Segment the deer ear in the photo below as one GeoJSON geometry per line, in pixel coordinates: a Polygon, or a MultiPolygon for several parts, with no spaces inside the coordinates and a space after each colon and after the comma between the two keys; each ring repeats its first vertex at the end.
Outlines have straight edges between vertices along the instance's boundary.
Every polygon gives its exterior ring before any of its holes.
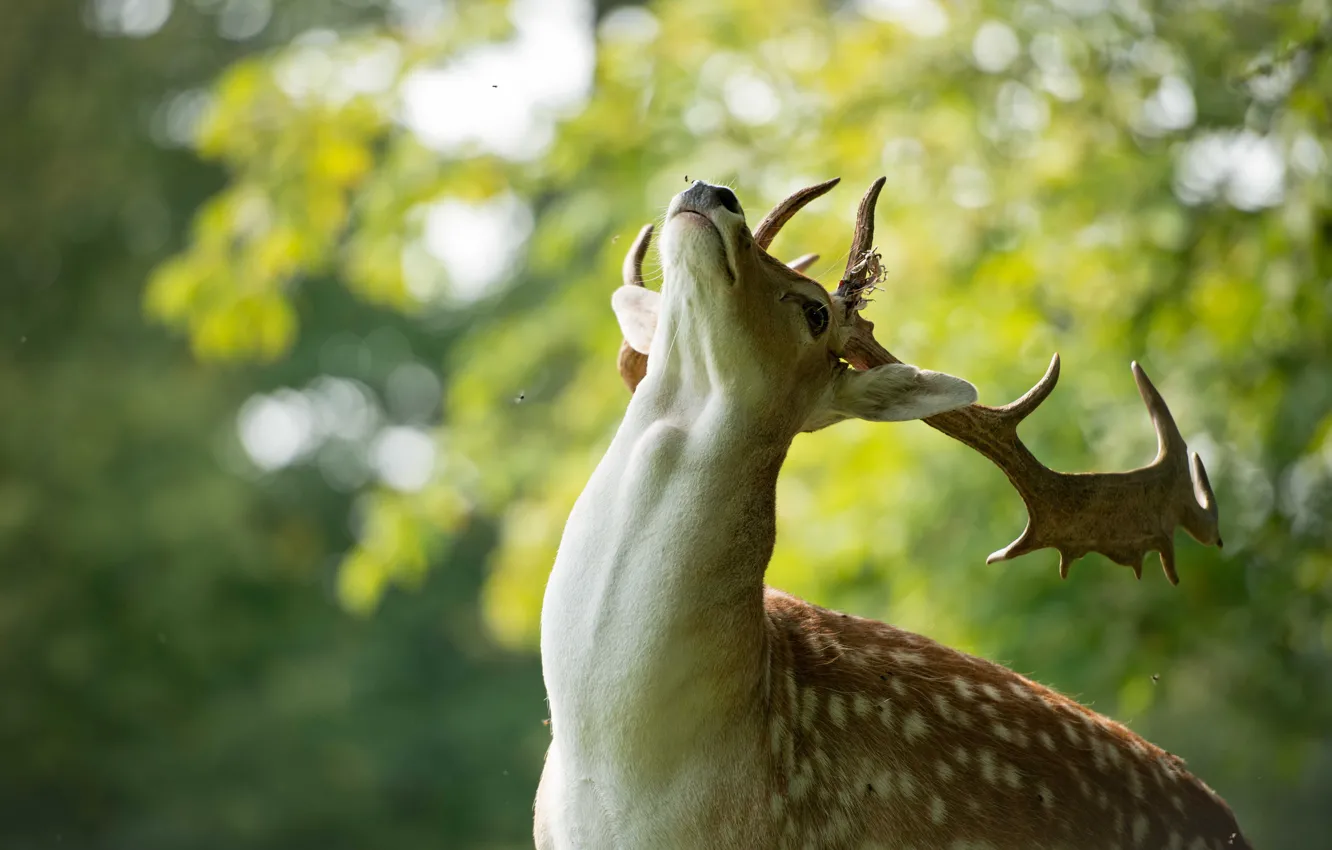
{"type": "Polygon", "coordinates": [[[617,289],[612,296],[612,305],[625,339],[632,348],[642,354],[648,354],[652,339],[656,330],[661,296],[659,292],[635,285],[625,285],[617,289]]]}
{"type": "Polygon", "coordinates": [[[812,431],[851,417],[872,421],[900,421],[924,418],[971,404],[977,400],[977,391],[971,383],[948,374],[926,370],[905,364],[887,364],[864,371],[846,370],[839,374],[825,401],[810,418],[803,430],[812,431]]]}

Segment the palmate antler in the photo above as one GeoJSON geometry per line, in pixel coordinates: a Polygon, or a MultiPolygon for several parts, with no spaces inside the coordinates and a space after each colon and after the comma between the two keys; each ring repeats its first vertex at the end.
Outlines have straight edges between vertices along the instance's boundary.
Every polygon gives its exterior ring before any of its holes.
{"type": "MultiPolygon", "coordinates": [[[[1004,472],[1027,506],[1028,524],[1017,540],[986,558],[988,563],[1010,559],[1047,547],[1060,552],[1059,574],[1066,579],[1071,562],[1092,551],[1131,568],[1139,579],[1147,551],[1158,550],[1165,574],[1172,584],[1178,584],[1173,542],[1174,530],[1178,525],[1203,544],[1221,546],[1216,501],[1202,461],[1196,453],[1190,453],[1162,397],[1136,361],[1131,369],[1158,436],[1158,454],[1151,464],[1128,472],[1070,474],[1053,471],[1038,461],[1017,435],[1018,425],[1052,393],[1061,370],[1057,353],[1042,379],[1022,397],[1002,408],[976,404],[924,419],[926,424],[980,452],[1004,472]]],[[[849,330],[842,356],[854,369],[865,370],[899,361],[873,337],[873,324],[860,315],[864,292],[877,282],[877,255],[873,248],[875,204],[886,179],[878,178],[862,198],[846,269],[834,296],[845,308],[849,330]]],[[[775,207],[754,230],[755,241],[766,249],[782,225],[806,204],[833,188],[836,179],[794,193],[775,207]]],[[[625,282],[642,285],[641,264],[652,228],[643,228],[625,260],[625,282]]],[[[621,373],[631,390],[638,384],[647,359],[625,345],[620,352],[621,373]]]]}

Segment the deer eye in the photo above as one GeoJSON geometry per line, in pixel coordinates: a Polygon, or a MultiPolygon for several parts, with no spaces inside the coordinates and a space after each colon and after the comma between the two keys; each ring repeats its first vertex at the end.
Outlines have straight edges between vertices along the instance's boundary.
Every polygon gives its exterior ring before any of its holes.
{"type": "Polygon", "coordinates": [[[803,308],[803,313],[812,335],[817,338],[827,329],[830,320],[827,306],[820,302],[810,301],[803,308]]]}

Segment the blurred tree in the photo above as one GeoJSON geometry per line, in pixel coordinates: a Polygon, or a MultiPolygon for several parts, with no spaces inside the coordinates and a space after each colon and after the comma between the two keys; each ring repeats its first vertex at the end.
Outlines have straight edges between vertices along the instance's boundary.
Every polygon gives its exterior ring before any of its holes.
{"type": "Polygon", "coordinates": [[[141,318],[143,278],[182,244],[191,212],[223,185],[224,173],[181,148],[206,84],[226,65],[314,26],[354,29],[383,19],[383,11],[351,4],[284,2],[260,28],[226,16],[245,3],[186,4],[49,2],[0,5],[0,184],[0,397],[6,401],[0,440],[0,848],[520,847],[530,843],[531,776],[546,741],[537,662],[503,652],[484,638],[476,604],[493,526],[481,521],[436,557],[451,564],[420,583],[420,592],[389,599],[373,623],[350,617],[335,601],[336,556],[355,542],[347,521],[356,495],[329,486],[327,471],[311,466],[263,477],[245,457],[234,426],[241,403],[332,376],[364,392],[372,409],[390,411],[388,377],[404,366],[431,377],[453,337],[393,313],[367,309],[338,287],[311,288],[298,296],[308,335],[280,365],[226,370],[204,367],[141,318]],[[144,17],[160,6],[170,17],[144,17]]]}

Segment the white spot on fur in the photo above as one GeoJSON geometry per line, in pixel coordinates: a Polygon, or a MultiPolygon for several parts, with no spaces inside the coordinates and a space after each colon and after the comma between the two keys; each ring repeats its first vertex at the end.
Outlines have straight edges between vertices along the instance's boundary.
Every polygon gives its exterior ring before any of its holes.
{"type": "Polygon", "coordinates": [[[932,797],[931,804],[931,819],[937,825],[942,824],[946,816],[946,806],[942,798],[936,794],[932,797]]]}
{"type": "Polygon", "coordinates": [[[806,730],[812,729],[814,724],[817,708],[818,696],[813,687],[802,689],[801,696],[801,727],[806,730]]]}
{"type": "Polygon", "coordinates": [[[1133,842],[1135,847],[1141,847],[1149,831],[1150,826],[1148,818],[1142,812],[1138,812],[1134,818],[1132,829],[1132,834],[1133,842]]]}
{"type": "Polygon", "coordinates": [[[854,714],[859,717],[865,717],[873,710],[873,703],[865,694],[858,693],[853,696],[852,705],[854,714]]]}
{"type": "Polygon", "coordinates": [[[907,694],[907,690],[905,684],[897,677],[893,677],[891,680],[891,688],[894,694],[899,697],[905,697],[907,694]]]}
{"type": "Polygon", "coordinates": [[[911,651],[901,650],[895,650],[890,653],[891,657],[900,664],[920,665],[924,665],[926,661],[925,657],[919,653],[911,651]]]}
{"type": "Polygon", "coordinates": [[[1091,786],[1080,771],[1070,766],[1070,772],[1078,783],[1081,792],[1084,797],[1090,799],[1092,790],[1091,786]]]}
{"type": "Polygon", "coordinates": [[[1038,699],[1037,695],[1031,688],[1021,681],[1011,681],[1008,686],[1010,691],[1014,693],[1019,698],[1033,701],[1038,699]]]}
{"type": "Polygon", "coordinates": [[[893,710],[891,705],[886,699],[879,704],[879,713],[880,719],[883,725],[890,730],[894,729],[895,724],[893,710]]]}
{"type": "Polygon", "coordinates": [[[995,784],[997,781],[997,772],[993,753],[987,749],[981,749],[978,755],[978,761],[982,776],[988,783],[995,784]]]}
{"type": "Polygon", "coordinates": [[[952,779],[954,775],[954,770],[946,760],[941,759],[936,762],[936,772],[940,779],[944,781],[948,781],[952,779]]]}
{"type": "Polygon", "coordinates": [[[959,697],[965,700],[972,700],[975,696],[973,687],[969,681],[959,676],[955,676],[953,680],[954,685],[959,697]]]}
{"type": "Polygon", "coordinates": [[[1090,745],[1093,755],[1093,761],[1096,768],[1101,771],[1105,771],[1107,766],[1107,760],[1104,753],[1106,746],[1103,742],[1094,737],[1090,738],[1090,745]]]}
{"type": "Polygon", "coordinates": [[[1139,772],[1131,763],[1127,768],[1128,782],[1132,795],[1138,799],[1143,799],[1144,795],[1144,790],[1142,781],[1139,772]]]}
{"type": "Polygon", "coordinates": [[[1080,746],[1082,742],[1081,736],[1079,734],[1069,722],[1063,722],[1062,726],[1066,736],[1073,745],[1080,746]]]}
{"type": "Polygon", "coordinates": [[[955,747],[954,756],[960,767],[965,767],[969,764],[971,757],[971,752],[961,745],[955,747]]]}
{"type": "Polygon", "coordinates": [[[788,792],[792,799],[798,800],[803,798],[812,785],[813,775],[809,767],[808,762],[800,766],[790,780],[788,788],[788,792]]]}
{"type": "Polygon", "coordinates": [[[1163,770],[1159,764],[1149,771],[1159,788],[1164,788],[1166,777],[1163,770]]]}
{"type": "Polygon", "coordinates": [[[943,719],[953,721],[955,713],[951,705],[943,695],[936,692],[933,696],[933,702],[937,711],[943,719]]]}
{"type": "Polygon", "coordinates": [[[1117,741],[1109,740],[1105,742],[1106,754],[1112,766],[1118,769],[1122,764],[1122,757],[1119,751],[1117,741]]]}
{"type": "Polygon", "coordinates": [[[844,728],[846,721],[846,708],[843,695],[836,693],[831,693],[828,699],[828,714],[834,725],[839,728],[844,728]]]}
{"type": "Polygon", "coordinates": [[[1001,723],[994,723],[991,728],[993,733],[1000,739],[1006,742],[1011,742],[1013,737],[1011,732],[1008,727],[1001,723]]]}
{"type": "Polygon", "coordinates": [[[898,779],[898,787],[901,794],[909,800],[915,798],[917,790],[915,778],[910,773],[901,773],[898,779]]]}
{"type": "Polygon", "coordinates": [[[907,716],[904,721],[903,728],[903,733],[909,742],[913,742],[917,739],[924,736],[928,729],[926,722],[918,711],[912,710],[907,716]]]}
{"type": "Polygon", "coordinates": [[[982,690],[991,700],[998,701],[1002,700],[1002,694],[997,687],[988,682],[981,685],[982,690]]]}
{"type": "Polygon", "coordinates": [[[1020,772],[1014,764],[1004,762],[1002,772],[1004,780],[1009,787],[1015,790],[1019,788],[1021,784],[1021,776],[1020,772]]]}
{"type": "Polygon", "coordinates": [[[812,758],[817,764],[816,767],[818,774],[826,776],[831,767],[831,760],[826,750],[819,748],[814,751],[812,758]]]}
{"type": "Polygon", "coordinates": [[[1038,785],[1038,796],[1043,807],[1048,812],[1052,812],[1054,808],[1055,799],[1053,794],[1046,784],[1043,782],[1038,785]]]}
{"type": "Polygon", "coordinates": [[[1046,730],[1041,730],[1037,733],[1043,745],[1049,750],[1052,751],[1056,750],[1055,743],[1052,736],[1046,730]]]}

